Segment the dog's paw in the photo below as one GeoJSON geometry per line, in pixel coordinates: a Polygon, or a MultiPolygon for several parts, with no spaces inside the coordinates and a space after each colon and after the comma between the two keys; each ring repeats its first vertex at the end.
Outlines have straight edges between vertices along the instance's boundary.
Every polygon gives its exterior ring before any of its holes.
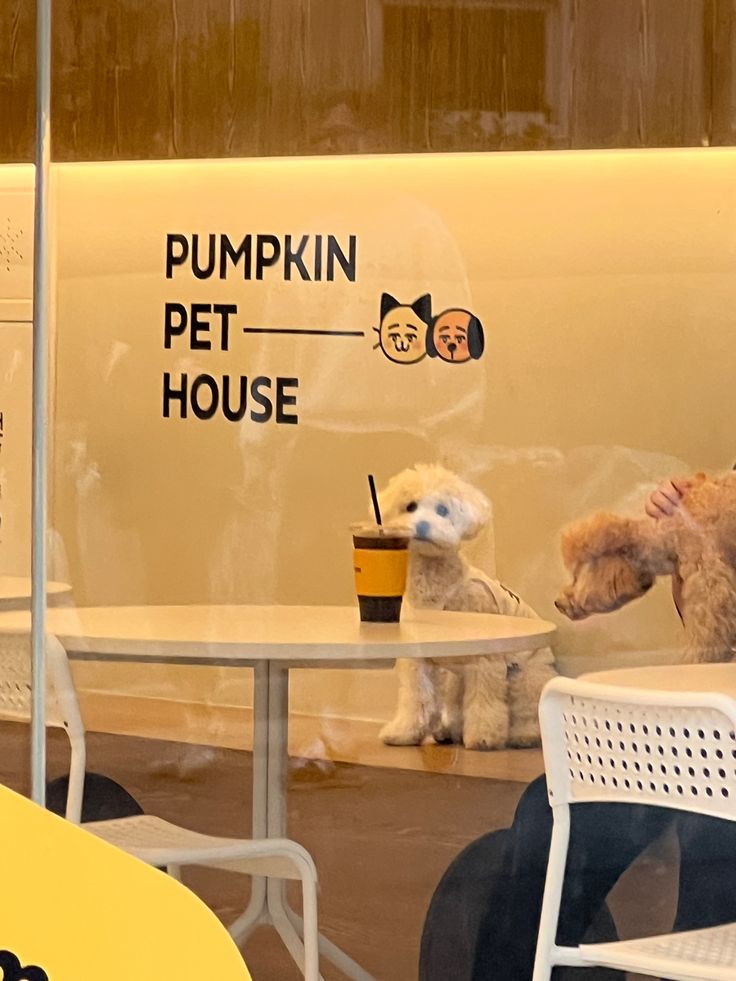
{"type": "Polygon", "coordinates": [[[432,728],[431,735],[436,743],[441,744],[462,744],[463,740],[463,726],[461,717],[453,718],[443,718],[432,728]]]}
{"type": "Polygon", "coordinates": [[[462,735],[462,731],[448,727],[438,726],[432,732],[432,737],[435,743],[439,745],[462,744],[463,740],[462,735]]]}
{"type": "Polygon", "coordinates": [[[405,746],[420,745],[424,740],[426,733],[421,725],[416,724],[406,723],[403,720],[395,719],[385,725],[380,731],[380,738],[386,745],[405,746]]]}
{"type": "Polygon", "coordinates": [[[532,728],[521,730],[511,731],[508,740],[508,746],[512,748],[531,748],[538,747],[541,743],[541,739],[538,727],[535,732],[532,728]]]}
{"type": "Polygon", "coordinates": [[[538,719],[536,714],[527,718],[511,719],[508,737],[508,746],[516,748],[528,748],[540,746],[541,741],[541,737],[538,719]]]}
{"type": "Polygon", "coordinates": [[[476,750],[496,750],[505,748],[507,743],[508,731],[506,726],[494,726],[486,724],[470,724],[466,723],[463,735],[463,744],[467,749],[476,750]]]}
{"type": "Polygon", "coordinates": [[[475,736],[471,737],[465,736],[463,743],[466,749],[478,751],[487,751],[500,750],[506,748],[506,741],[493,736],[475,736]]]}
{"type": "Polygon", "coordinates": [[[463,734],[463,742],[466,748],[476,750],[494,750],[503,748],[507,745],[510,722],[508,708],[503,702],[477,698],[465,707],[463,734]]]}

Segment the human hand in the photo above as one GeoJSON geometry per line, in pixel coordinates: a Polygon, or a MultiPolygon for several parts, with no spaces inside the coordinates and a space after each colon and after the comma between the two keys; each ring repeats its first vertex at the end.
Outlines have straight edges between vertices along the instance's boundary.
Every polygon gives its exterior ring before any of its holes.
{"type": "Polygon", "coordinates": [[[674,477],[660,484],[652,493],[646,503],[645,509],[648,516],[657,519],[674,514],[678,509],[686,492],[695,482],[694,478],[685,476],[686,477],[674,477]]]}

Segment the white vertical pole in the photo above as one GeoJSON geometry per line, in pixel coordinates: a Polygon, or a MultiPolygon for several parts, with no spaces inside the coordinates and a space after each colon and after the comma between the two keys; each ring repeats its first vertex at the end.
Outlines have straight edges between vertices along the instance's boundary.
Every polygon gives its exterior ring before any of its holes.
{"type": "Polygon", "coordinates": [[[36,0],[36,144],[35,169],[33,327],[32,503],[32,599],[31,603],[32,677],[31,750],[31,771],[32,799],[41,805],[45,804],[46,756],[46,673],[45,656],[47,501],[46,427],[47,423],[49,287],[49,188],[51,144],[51,0],[36,0]]]}

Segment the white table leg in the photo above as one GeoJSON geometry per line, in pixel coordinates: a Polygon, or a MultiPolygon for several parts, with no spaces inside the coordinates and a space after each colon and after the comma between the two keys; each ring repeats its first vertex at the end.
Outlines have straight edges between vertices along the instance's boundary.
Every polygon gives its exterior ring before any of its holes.
{"type": "MultiPolygon", "coordinates": [[[[268,777],[269,675],[267,662],[260,662],[254,667],[252,793],[252,838],[263,838],[268,836],[268,777]]],[[[250,902],[245,910],[230,926],[229,931],[236,943],[243,943],[259,924],[270,921],[267,910],[267,879],[261,875],[252,878],[250,902]]]]}
{"type": "MultiPolygon", "coordinates": [[[[267,836],[271,838],[286,838],[287,834],[288,708],[288,691],[289,677],[287,668],[271,661],[269,668],[268,707],[269,711],[268,728],[267,825],[267,836]]],[[[291,911],[286,898],[286,885],[283,880],[272,878],[267,882],[267,898],[268,916],[292,956],[306,977],[321,977],[318,973],[318,950],[309,951],[310,965],[306,963],[305,947],[290,918],[291,911]]]]}
{"type": "MultiPolygon", "coordinates": [[[[288,763],[288,673],[284,670],[270,671],[268,662],[261,662],[254,669],[252,832],[254,838],[285,838],[286,820],[286,767],[288,763]]],[[[290,920],[286,903],[284,882],[280,879],[258,876],[253,878],[251,899],[247,908],[230,927],[230,932],[236,942],[243,943],[256,927],[262,924],[270,924],[276,929],[290,954],[309,981],[323,981],[318,972],[318,949],[305,950],[305,945],[290,920]]]]}
{"type": "Polygon", "coordinates": [[[287,823],[286,796],[288,757],[288,749],[289,677],[288,668],[280,666],[277,662],[268,662],[268,728],[267,801],[267,837],[287,838],[287,823]]]}
{"type": "MultiPolygon", "coordinates": [[[[254,668],[252,837],[287,838],[288,701],[289,669],[277,663],[263,661],[254,668]]],[[[320,952],[352,981],[376,981],[345,953],[320,934],[318,949],[305,951],[303,921],[287,903],[284,881],[277,878],[253,877],[251,899],[246,909],[230,927],[230,932],[237,943],[243,943],[256,927],[264,923],[273,925],[293,958],[306,978],[323,978],[318,972],[318,956],[320,952]]]]}
{"type": "MultiPolygon", "coordinates": [[[[268,837],[287,837],[287,823],[288,713],[288,687],[289,681],[288,668],[272,661],[269,666],[269,729],[268,782],[268,837]]],[[[269,879],[267,889],[268,910],[272,921],[296,961],[303,967],[303,921],[291,908],[286,900],[285,883],[281,880],[269,879]],[[299,958],[292,951],[295,939],[298,944],[299,958]]],[[[319,951],[349,978],[355,981],[375,981],[375,979],[339,948],[320,934],[319,939],[319,951]]]]}

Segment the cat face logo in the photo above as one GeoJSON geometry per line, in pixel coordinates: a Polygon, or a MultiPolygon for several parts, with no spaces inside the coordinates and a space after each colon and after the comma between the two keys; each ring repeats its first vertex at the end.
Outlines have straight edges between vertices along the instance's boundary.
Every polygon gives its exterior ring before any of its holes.
{"type": "Polygon", "coordinates": [[[429,294],[424,294],[411,304],[402,304],[389,294],[383,293],[381,299],[381,323],[379,328],[374,328],[378,334],[378,341],[375,347],[380,347],[387,358],[396,363],[405,364],[415,363],[423,359],[427,352],[426,346],[428,329],[431,323],[431,298],[429,294]]]}
{"type": "Polygon", "coordinates": [[[437,316],[427,337],[427,352],[430,357],[436,357],[452,363],[461,363],[481,358],[484,348],[484,336],[481,321],[474,315],[465,309],[448,309],[437,316]]]}

